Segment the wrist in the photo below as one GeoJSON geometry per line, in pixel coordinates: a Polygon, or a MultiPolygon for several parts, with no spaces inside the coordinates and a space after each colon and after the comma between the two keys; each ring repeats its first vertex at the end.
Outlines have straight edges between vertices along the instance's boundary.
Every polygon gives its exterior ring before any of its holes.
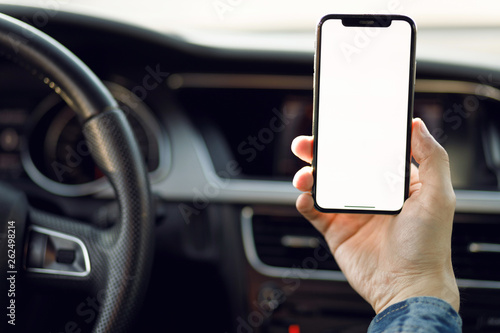
{"type": "Polygon", "coordinates": [[[373,307],[377,314],[394,304],[401,302],[413,297],[422,297],[426,296],[438,298],[447,302],[458,312],[460,305],[460,296],[458,287],[453,273],[444,275],[414,278],[409,278],[403,283],[398,284],[401,286],[397,292],[391,297],[387,299],[385,303],[375,303],[373,307]]]}

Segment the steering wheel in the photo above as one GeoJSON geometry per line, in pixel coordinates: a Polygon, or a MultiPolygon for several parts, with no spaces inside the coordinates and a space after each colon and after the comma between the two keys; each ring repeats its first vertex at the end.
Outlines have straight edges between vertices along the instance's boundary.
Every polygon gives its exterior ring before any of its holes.
{"type": "MultiPolygon", "coordinates": [[[[112,184],[119,206],[119,220],[110,228],[100,229],[89,224],[54,215],[29,207],[25,194],[6,185],[0,185],[0,231],[4,234],[0,247],[0,270],[16,280],[14,286],[20,291],[19,283],[28,283],[41,288],[49,286],[82,290],[95,296],[99,304],[99,310],[94,323],[93,332],[124,332],[131,323],[134,313],[140,306],[152,266],[154,230],[151,195],[147,172],[131,129],[123,113],[107,89],[85,64],[55,40],[27,24],[0,13],[0,54],[25,68],[59,94],[77,114],[90,152],[95,162],[112,184]]],[[[12,281],[2,278],[2,298],[12,281]]],[[[14,299],[9,296],[6,307],[14,299]]]]}

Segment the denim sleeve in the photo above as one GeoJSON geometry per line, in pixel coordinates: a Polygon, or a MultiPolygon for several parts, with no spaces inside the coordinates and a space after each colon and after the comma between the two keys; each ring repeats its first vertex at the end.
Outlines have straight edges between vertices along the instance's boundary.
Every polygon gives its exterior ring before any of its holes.
{"type": "Polygon", "coordinates": [[[421,333],[456,333],[462,331],[462,320],[456,311],[446,301],[433,297],[426,297],[414,297],[392,305],[377,315],[372,321],[368,329],[368,333],[400,333],[404,332],[421,333]]]}

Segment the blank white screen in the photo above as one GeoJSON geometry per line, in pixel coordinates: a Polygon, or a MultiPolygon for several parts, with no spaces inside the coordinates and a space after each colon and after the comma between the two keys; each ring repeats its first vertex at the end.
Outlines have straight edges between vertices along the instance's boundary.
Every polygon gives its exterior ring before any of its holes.
{"type": "Polygon", "coordinates": [[[331,19],[323,24],[321,36],[319,67],[319,84],[316,181],[316,202],[320,207],[330,209],[357,209],[395,211],[401,208],[404,201],[404,180],[408,108],[408,91],[410,76],[411,28],[409,22],[394,20],[389,27],[345,27],[340,20],[331,19]]]}

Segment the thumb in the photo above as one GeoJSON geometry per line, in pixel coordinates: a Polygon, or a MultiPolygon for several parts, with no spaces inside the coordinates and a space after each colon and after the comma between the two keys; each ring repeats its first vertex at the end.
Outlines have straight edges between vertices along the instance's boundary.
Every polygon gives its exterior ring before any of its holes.
{"type": "Polygon", "coordinates": [[[413,125],[411,142],[412,154],[416,162],[420,164],[419,169],[419,179],[422,185],[421,191],[423,195],[431,199],[439,199],[438,202],[443,202],[442,199],[455,203],[455,199],[451,181],[449,161],[448,155],[444,148],[434,139],[421,119],[417,118],[413,120],[413,125]]]}

